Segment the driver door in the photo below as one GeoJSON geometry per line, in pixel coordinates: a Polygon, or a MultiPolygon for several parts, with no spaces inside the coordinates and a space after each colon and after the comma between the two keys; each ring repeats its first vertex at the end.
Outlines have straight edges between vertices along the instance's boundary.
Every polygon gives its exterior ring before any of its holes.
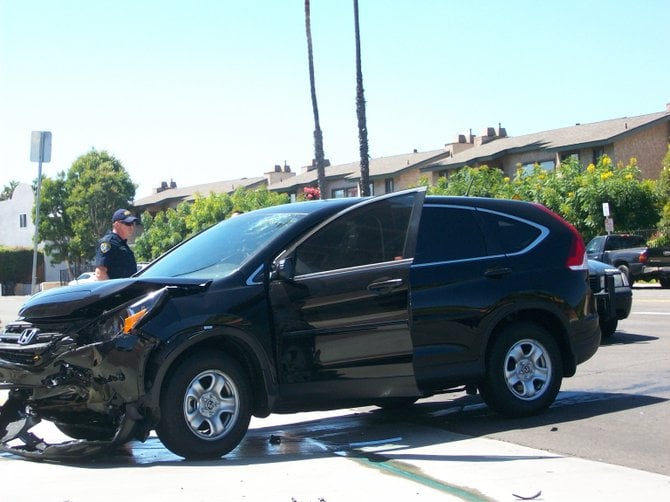
{"type": "Polygon", "coordinates": [[[424,195],[424,191],[413,191],[369,200],[345,211],[303,238],[278,258],[276,264],[289,262],[293,272],[287,277],[270,281],[270,299],[277,342],[279,378],[282,396],[300,399],[322,399],[330,401],[418,395],[412,363],[413,348],[409,323],[409,272],[413,257],[419,218],[424,195]]]}

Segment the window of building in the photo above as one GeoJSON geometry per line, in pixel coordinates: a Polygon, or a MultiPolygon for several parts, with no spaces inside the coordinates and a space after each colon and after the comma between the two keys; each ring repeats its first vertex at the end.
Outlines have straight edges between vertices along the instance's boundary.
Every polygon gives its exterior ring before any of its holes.
{"type": "Polygon", "coordinates": [[[358,187],[349,187],[347,188],[343,188],[333,189],[331,193],[331,198],[337,198],[354,197],[358,196],[358,187]]]}
{"type": "Polygon", "coordinates": [[[552,159],[547,161],[539,161],[528,163],[522,164],[522,170],[524,174],[532,174],[534,171],[536,165],[542,169],[546,171],[553,171],[555,168],[555,163],[552,159]]]}
{"type": "Polygon", "coordinates": [[[393,178],[388,178],[386,179],[385,180],[385,193],[390,193],[394,192],[394,182],[393,178]]]}
{"type": "Polygon", "coordinates": [[[602,148],[594,148],[592,152],[592,162],[595,166],[604,154],[604,149],[602,148]]]}
{"type": "Polygon", "coordinates": [[[27,215],[25,214],[20,214],[19,217],[19,227],[22,228],[27,228],[27,215]]]}
{"type": "Polygon", "coordinates": [[[574,151],[572,152],[566,152],[562,153],[560,157],[562,163],[563,162],[569,160],[574,160],[579,161],[580,159],[579,152],[574,151]]]}

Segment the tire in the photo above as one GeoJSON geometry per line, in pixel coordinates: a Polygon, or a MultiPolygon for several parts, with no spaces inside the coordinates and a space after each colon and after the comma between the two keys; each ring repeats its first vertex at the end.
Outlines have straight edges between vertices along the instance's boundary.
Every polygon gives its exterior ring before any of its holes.
{"type": "Polygon", "coordinates": [[[251,416],[251,393],[247,376],[236,361],[226,354],[215,352],[198,352],[184,359],[174,370],[162,388],[160,404],[161,416],[156,431],[159,438],[171,452],[188,459],[210,459],[219,458],[233,450],[246,434],[251,416]]]}
{"type": "Polygon", "coordinates": [[[669,289],[670,287],[670,278],[660,278],[659,281],[661,288],[665,289],[669,289]]]}
{"type": "Polygon", "coordinates": [[[488,406],[499,413],[512,417],[519,417],[535,415],[545,410],[553,403],[560,388],[563,375],[561,353],[555,340],[546,330],[535,324],[528,322],[519,322],[511,325],[504,329],[493,342],[488,352],[485,378],[479,387],[483,399],[488,406]]]}
{"type": "Polygon", "coordinates": [[[74,439],[79,439],[93,441],[109,441],[113,439],[116,433],[116,428],[111,426],[100,426],[85,424],[73,424],[56,422],[55,425],[61,432],[74,439]]]}
{"type": "Polygon", "coordinates": [[[631,287],[633,286],[633,282],[630,271],[629,266],[623,264],[616,267],[620,270],[622,274],[626,276],[628,282],[631,287]]]}
{"type": "Polygon", "coordinates": [[[600,319],[599,322],[601,333],[603,337],[611,337],[615,332],[617,328],[618,324],[618,318],[612,318],[607,320],[600,319]]]}

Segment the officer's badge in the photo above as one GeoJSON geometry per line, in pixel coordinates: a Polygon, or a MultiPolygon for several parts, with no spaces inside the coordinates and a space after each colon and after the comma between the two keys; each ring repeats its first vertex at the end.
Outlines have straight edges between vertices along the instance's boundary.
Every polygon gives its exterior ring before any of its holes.
{"type": "Polygon", "coordinates": [[[100,250],[103,254],[108,252],[111,248],[111,244],[108,242],[102,242],[100,245],[100,250]]]}

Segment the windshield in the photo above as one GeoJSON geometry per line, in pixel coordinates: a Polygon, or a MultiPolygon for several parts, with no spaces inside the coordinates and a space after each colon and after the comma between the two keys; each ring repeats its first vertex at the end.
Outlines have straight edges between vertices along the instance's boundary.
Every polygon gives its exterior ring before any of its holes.
{"type": "Polygon", "coordinates": [[[195,236],[166,254],[140,273],[142,277],[182,277],[208,279],[222,278],[229,275],[239,268],[262,247],[305,215],[301,213],[275,212],[261,210],[243,214],[223,221],[195,236]]]}

